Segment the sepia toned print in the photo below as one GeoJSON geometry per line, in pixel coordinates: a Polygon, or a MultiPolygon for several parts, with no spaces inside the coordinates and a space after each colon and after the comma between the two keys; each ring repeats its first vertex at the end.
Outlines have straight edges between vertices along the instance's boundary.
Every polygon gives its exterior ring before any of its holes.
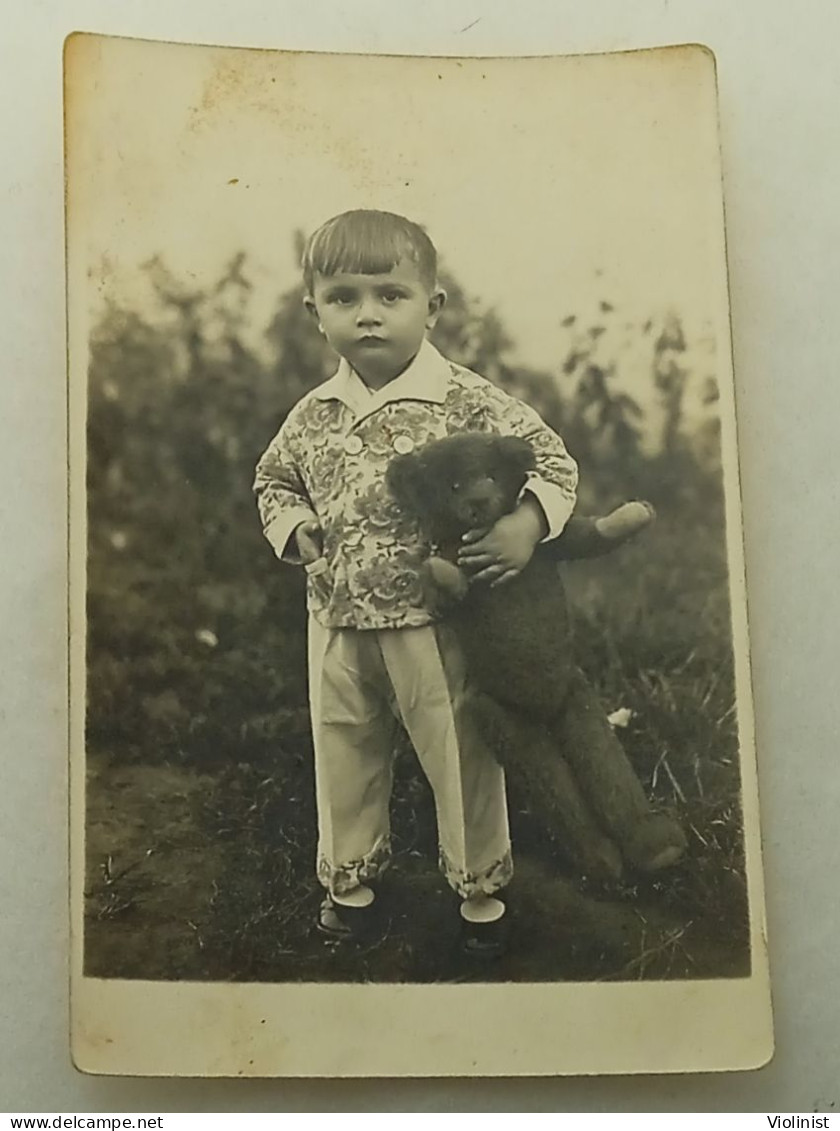
{"type": "Polygon", "coordinates": [[[277,1075],[665,1071],[751,1066],[767,1058],[770,1037],[713,60],[701,47],[575,59],[459,60],[309,56],[78,37],[69,40],[66,59],[70,364],[74,1056],[91,1071],[277,1075]],[[351,1032],[394,1011],[399,1031],[360,1050],[351,1032]],[[152,1005],[173,1029],[161,1044],[148,1034],[152,1005]],[[179,1041],[206,1011],[215,1019],[198,1044],[179,1041]],[[723,1038],[718,1029],[736,1003],[745,1021],[723,1038]]]}

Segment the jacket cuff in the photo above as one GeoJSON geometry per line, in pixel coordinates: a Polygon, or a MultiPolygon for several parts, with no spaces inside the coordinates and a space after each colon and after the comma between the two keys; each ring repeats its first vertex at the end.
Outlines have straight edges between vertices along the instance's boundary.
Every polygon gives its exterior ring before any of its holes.
{"type": "Polygon", "coordinates": [[[294,544],[290,544],[291,537],[297,526],[304,522],[317,521],[317,517],[309,508],[301,507],[281,512],[264,529],[264,533],[278,558],[286,563],[300,565],[301,559],[294,544]]]}
{"type": "Polygon", "coordinates": [[[570,497],[568,491],[546,480],[531,472],[520,495],[529,494],[539,503],[545,517],[549,532],[541,541],[546,542],[560,536],[574,509],[575,501],[574,496],[570,497]]]}

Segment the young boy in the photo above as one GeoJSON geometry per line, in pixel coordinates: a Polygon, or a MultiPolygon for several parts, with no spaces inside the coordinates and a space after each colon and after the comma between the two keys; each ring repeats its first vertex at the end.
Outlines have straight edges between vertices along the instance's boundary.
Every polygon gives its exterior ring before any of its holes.
{"type": "Polygon", "coordinates": [[[489,431],[526,438],[534,449],[538,470],[526,484],[515,511],[462,549],[462,560],[478,582],[501,583],[525,567],[538,542],[560,534],[574,506],[578,470],[559,437],[530,409],[481,377],[444,359],[427,340],[447,297],[437,284],[436,248],[419,225],[387,212],[355,211],[332,218],[311,237],[304,252],[305,306],[341,360],[336,375],[305,396],[293,409],[258,464],[255,488],[265,535],[282,561],[304,563],[308,576],[310,708],[314,743],[319,834],[317,876],[327,893],[318,918],[320,929],[342,938],[372,911],[373,883],[388,864],[394,716],[401,718],[434,794],[442,871],[461,901],[467,946],[477,948],[497,930],[505,907],[497,895],[510,880],[512,869],[503,772],[472,724],[462,658],[451,633],[425,605],[418,570],[429,551],[416,526],[399,512],[383,481],[389,460],[433,440],[462,430],[489,431]]]}

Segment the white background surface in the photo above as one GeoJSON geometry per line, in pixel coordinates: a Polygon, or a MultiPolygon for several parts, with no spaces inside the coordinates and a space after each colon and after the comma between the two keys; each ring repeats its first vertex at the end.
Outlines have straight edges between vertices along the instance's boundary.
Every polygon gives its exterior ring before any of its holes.
{"type": "Polygon", "coordinates": [[[835,833],[840,807],[838,728],[838,485],[840,229],[837,206],[840,12],[815,0],[786,4],[760,0],[612,0],[535,2],[309,0],[306,6],[267,0],[144,0],[33,0],[27,5],[6,5],[0,45],[2,170],[0,174],[0,318],[3,371],[0,382],[0,739],[3,761],[2,813],[0,1109],[24,1111],[565,1110],[830,1111],[840,1103],[840,853],[835,833]],[[284,48],[457,54],[566,53],[703,41],[716,51],[719,73],[759,756],[778,1051],[774,1063],[757,1073],[712,1077],[434,1082],[158,1081],[84,1078],[73,1071],[67,1053],[64,591],[64,351],[61,134],[61,43],[75,29],[126,35],[284,48]]]}

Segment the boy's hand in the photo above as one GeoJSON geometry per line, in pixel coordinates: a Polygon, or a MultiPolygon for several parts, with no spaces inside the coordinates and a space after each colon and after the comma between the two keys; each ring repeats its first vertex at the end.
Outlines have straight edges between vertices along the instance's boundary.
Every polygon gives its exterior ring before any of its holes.
{"type": "Polygon", "coordinates": [[[294,535],[301,560],[304,565],[310,564],[322,557],[322,547],[323,537],[321,529],[317,522],[308,521],[300,524],[295,528],[294,535]]]}
{"type": "Polygon", "coordinates": [[[470,573],[472,581],[485,581],[494,586],[510,581],[520,573],[529,562],[536,546],[547,535],[548,529],[543,510],[534,498],[525,495],[515,511],[502,517],[487,531],[471,531],[463,536],[463,543],[458,555],[458,564],[470,573]]]}

